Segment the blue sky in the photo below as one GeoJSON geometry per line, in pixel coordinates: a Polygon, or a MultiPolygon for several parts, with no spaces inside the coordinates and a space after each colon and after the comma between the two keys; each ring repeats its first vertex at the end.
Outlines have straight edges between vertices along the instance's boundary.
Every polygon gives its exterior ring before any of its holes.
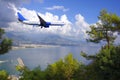
{"type": "Polygon", "coordinates": [[[80,15],[84,16],[86,22],[88,22],[90,24],[97,22],[98,20],[97,15],[98,17],[99,13],[102,9],[106,9],[108,12],[117,13],[115,14],[120,15],[120,9],[119,5],[120,1],[118,0],[78,0],[80,1],[76,0],[45,0],[38,2],[40,1],[31,0],[33,1],[31,1],[28,3],[24,3],[20,6],[23,7],[24,7],[31,10],[37,10],[35,11],[43,13],[47,12],[51,12],[52,14],[59,15],[59,16],[65,14],[66,14],[69,20],[73,22],[74,22],[74,15],[78,14],[82,14],[80,15]],[[67,11],[57,10],[46,10],[46,8],[50,7],[54,7],[52,6],[64,6],[64,8],[68,9],[67,11]]]}
{"type": "Polygon", "coordinates": [[[117,14],[119,17],[120,15],[120,10],[119,3],[120,5],[120,0],[0,0],[0,27],[5,27],[6,32],[9,32],[15,35],[20,35],[23,37],[29,37],[34,38],[32,37],[36,36],[36,38],[41,36],[45,36],[46,34],[53,35],[53,34],[59,36],[71,39],[78,40],[82,40],[86,41],[86,38],[88,38],[88,36],[86,33],[86,31],[90,30],[90,25],[95,23],[98,22],[98,18],[99,14],[102,9],[106,9],[109,12],[117,14]],[[58,26],[56,27],[50,26],[49,28],[45,29],[46,28],[35,27],[18,23],[17,16],[17,12],[20,12],[25,18],[36,21],[36,20],[39,22],[36,12],[46,21],[54,22],[61,21],[65,23],[66,24],[62,27],[58,26]]]}

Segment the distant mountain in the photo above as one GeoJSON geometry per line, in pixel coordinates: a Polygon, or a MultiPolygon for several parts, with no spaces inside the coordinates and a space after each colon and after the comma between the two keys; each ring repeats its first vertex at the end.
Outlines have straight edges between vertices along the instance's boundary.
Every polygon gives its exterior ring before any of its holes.
{"type": "Polygon", "coordinates": [[[62,36],[54,35],[48,35],[42,39],[41,42],[47,44],[61,45],[79,45],[80,43],[81,42],[71,40],[66,38],[60,37],[62,36]]]}
{"type": "Polygon", "coordinates": [[[37,36],[33,35],[35,36],[29,35],[22,35],[18,34],[20,35],[13,33],[15,34],[8,32],[7,31],[6,36],[12,39],[13,41],[13,45],[26,44],[42,44],[57,45],[67,45],[65,46],[74,45],[78,45],[78,46],[82,43],[79,41],[74,41],[74,40],[63,37],[57,35],[51,34],[47,34],[35,35],[37,36]]]}
{"type": "Polygon", "coordinates": [[[11,39],[12,39],[13,43],[13,45],[18,45],[22,43],[24,44],[25,43],[33,43],[31,42],[30,42],[29,38],[26,37],[22,35],[17,35],[12,33],[8,33],[7,31],[6,36],[11,39]]]}

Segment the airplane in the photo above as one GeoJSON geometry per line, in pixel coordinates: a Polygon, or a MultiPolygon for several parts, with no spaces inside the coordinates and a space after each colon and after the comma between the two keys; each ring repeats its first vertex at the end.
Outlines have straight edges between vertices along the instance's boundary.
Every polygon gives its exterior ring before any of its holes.
{"type": "Polygon", "coordinates": [[[63,26],[64,24],[63,23],[59,24],[58,23],[56,24],[50,23],[52,22],[47,22],[43,19],[37,14],[37,16],[39,19],[40,24],[39,22],[38,24],[36,20],[36,22],[30,21],[23,17],[23,15],[18,12],[17,11],[18,19],[18,20],[24,24],[36,26],[41,26],[41,28],[45,27],[43,28],[49,28],[51,26],[63,26]]]}

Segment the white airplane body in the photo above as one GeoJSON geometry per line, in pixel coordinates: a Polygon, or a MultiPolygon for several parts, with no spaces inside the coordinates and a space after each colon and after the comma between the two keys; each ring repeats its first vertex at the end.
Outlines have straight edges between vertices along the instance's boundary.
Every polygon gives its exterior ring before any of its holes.
{"type": "Polygon", "coordinates": [[[49,28],[49,26],[63,26],[65,24],[63,23],[55,23],[47,22],[41,18],[37,13],[37,15],[39,19],[39,23],[38,21],[30,21],[25,18],[18,12],[17,14],[18,16],[18,20],[24,24],[36,26],[41,26],[41,28],[44,27],[45,28],[49,28]]]}

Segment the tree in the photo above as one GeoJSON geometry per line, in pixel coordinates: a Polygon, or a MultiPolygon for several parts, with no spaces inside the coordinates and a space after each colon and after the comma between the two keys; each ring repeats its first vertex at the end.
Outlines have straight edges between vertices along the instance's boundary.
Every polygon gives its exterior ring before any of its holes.
{"type": "Polygon", "coordinates": [[[105,10],[103,10],[100,12],[100,16],[98,18],[100,22],[99,22],[94,25],[92,25],[90,26],[91,30],[92,31],[87,31],[87,32],[90,37],[90,38],[86,40],[88,41],[96,43],[99,43],[101,41],[106,41],[107,43],[108,49],[111,43],[112,44],[116,38],[116,35],[115,37],[114,32],[120,32],[120,17],[115,14],[109,13],[105,10]]]}
{"type": "Polygon", "coordinates": [[[6,32],[4,30],[0,28],[0,54],[3,54],[7,52],[11,49],[12,42],[13,41],[7,38],[3,38],[3,34],[6,32]]]}
{"type": "Polygon", "coordinates": [[[96,55],[89,55],[91,56],[84,54],[86,53],[82,53],[82,55],[86,58],[93,61],[91,62],[93,63],[91,63],[87,66],[86,73],[85,73],[87,78],[90,78],[86,80],[119,80],[120,76],[119,78],[120,74],[120,46],[114,46],[112,45],[108,48],[104,48],[99,51],[96,55]]]}
{"type": "Polygon", "coordinates": [[[75,59],[74,59],[72,54],[68,54],[62,61],[62,59],[58,61],[53,64],[48,66],[46,70],[47,75],[46,76],[47,80],[73,80],[74,79],[74,75],[75,73],[78,69],[80,65],[80,63],[75,59]]]}
{"type": "Polygon", "coordinates": [[[2,70],[0,72],[0,80],[8,80],[7,77],[8,79],[8,75],[6,71],[2,70]]]}
{"type": "Polygon", "coordinates": [[[45,80],[45,75],[44,71],[41,70],[40,67],[36,67],[35,69],[31,70],[26,67],[23,69],[22,70],[21,74],[22,78],[21,76],[20,80],[45,80]]]}

